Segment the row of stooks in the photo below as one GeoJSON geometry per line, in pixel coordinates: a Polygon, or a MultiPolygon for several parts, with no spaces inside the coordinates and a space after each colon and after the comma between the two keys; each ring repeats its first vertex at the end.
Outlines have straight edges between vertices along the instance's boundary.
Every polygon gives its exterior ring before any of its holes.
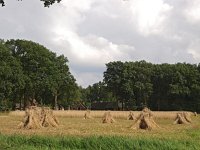
{"type": "MultiPolygon", "coordinates": [[[[25,116],[22,122],[20,123],[19,128],[32,129],[34,129],[44,127],[57,127],[59,124],[58,120],[56,118],[53,113],[53,109],[52,111],[49,107],[41,107],[31,106],[30,108],[26,109],[25,114],[25,116]]],[[[150,130],[156,128],[160,128],[154,121],[152,112],[148,108],[144,108],[140,114],[136,117],[134,115],[131,111],[128,117],[128,120],[134,120],[134,124],[131,127],[131,128],[136,129],[146,129],[150,130]]],[[[179,112],[181,113],[177,113],[176,120],[175,118],[174,124],[187,124],[191,123],[190,113],[186,112],[179,112]]],[[[107,113],[106,111],[103,117],[102,122],[103,123],[114,123],[115,121],[113,117],[109,111],[107,113]]],[[[85,112],[84,119],[92,119],[92,117],[89,110],[85,112]]]]}

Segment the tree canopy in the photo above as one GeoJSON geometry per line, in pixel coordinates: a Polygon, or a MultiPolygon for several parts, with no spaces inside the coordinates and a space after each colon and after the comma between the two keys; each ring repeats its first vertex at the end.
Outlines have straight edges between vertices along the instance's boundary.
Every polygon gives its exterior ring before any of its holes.
{"type": "Polygon", "coordinates": [[[200,104],[199,106],[200,99],[199,95],[200,91],[200,74],[199,65],[188,64],[184,63],[170,64],[153,64],[142,61],[138,62],[111,62],[106,65],[107,69],[104,73],[104,79],[105,83],[111,91],[115,94],[117,99],[123,103],[127,103],[127,107],[134,108],[139,108],[145,105],[149,107],[154,110],[191,110],[200,111],[200,104]]]}
{"type": "Polygon", "coordinates": [[[70,72],[68,64],[68,59],[63,55],[57,55],[45,47],[35,42],[23,40],[0,40],[0,109],[3,110],[14,107],[16,103],[19,103],[21,107],[24,107],[36,99],[39,104],[53,106],[56,110],[61,105],[67,107],[76,101],[81,101],[89,108],[93,102],[112,101],[120,104],[124,110],[138,110],[145,106],[149,107],[153,110],[186,110],[200,112],[200,65],[198,64],[181,63],[171,64],[153,64],[145,61],[127,62],[116,61],[107,63],[103,80],[84,88],[78,86],[74,77],[70,72]]]}
{"type": "Polygon", "coordinates": [[[0,73],[0,90],[1,88],[0,96],[1,102],[5,101],[10,104],[12,103],[13,105],[18,102],[23,103],[24,107],[28,103],[36,99],[40,104],[51,105],[56,109],[58,108],[58,104],[61,104],[64,100],[65,102],[75,98],[77,98],[75,92],[79,89],[72,74],[70,73],[68,65],[68,59],[62,55],[58,56],[43,46],[37,43],[31,41],[21,40],[8,40],[8,41],[0,43],[0,73]]]}

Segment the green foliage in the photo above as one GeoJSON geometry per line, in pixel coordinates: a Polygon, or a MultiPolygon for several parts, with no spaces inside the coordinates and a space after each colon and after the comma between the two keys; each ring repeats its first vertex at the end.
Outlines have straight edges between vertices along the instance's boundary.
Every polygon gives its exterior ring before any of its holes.
{"type": "Polygon", "coordinates": [[[14,57],[13,57],[11,52],[3,43],[0,43],[0,96],[1,110],[6,109],[8,109],[8,102],[10,105],[9,99],[20,89],[24,88],[24,84],[22,68],[20,65],[20,62],[14,57]]]}
{"type": "Polygon", "coordinates": [[[134,62],[122,62],[118,61],[106,64],[107,69],[104,73],[104,80],[105,84],[110,91],[116,96],[117,100],[125,104],[126,110],[127,107],[131,108],[137,108],[139,109],[144,106],[147,106],[154,110],[183,110],[198,111],[199,113],[200,107],[200,71],[199,66],[190,64],[183,63],[171,64],[154,64],[148,63],[144,61],[134,62]]]}
{"type": "Polygon", "coordinates": [[[104,73],[104,80],[109,89],[115,94],[116,98],[124,104],[128,103],[130,108],[134,108],[136,103],[138,107],[142,105],[147,105],[147,101],[149,98],[152,92],[152,88],[151,77],[152,72],[151,67],[153,66],[149,63],[144,62],[146,61],[134,62],[128,62],[122,63],[124,62],[113,62],[106,64],[107,68],[107,69],[104,73]],[[131,106],[129,105],[134,104],[131,106]]]}
{"type": "Polygon", "coordinates": [[[92,102],[109,101],[114,101],[116,100],[112,93],[113,92],[110,92],[105,84],[106,83],[99,81],[101,82],[96,83],[91,86],[89,86],[86,88],[79,87],[80,89],[81,95],[81,99],[84,100],[85,104],[89,107],[90,107],[92,102]]]}
{"type": "Polygon", "coordinates": [[[9,41],[0,40],[0,101],[1,109],[10,109],[16,103],[24,104],[35,99],[41,104],[46,105],[50,105],[56,109],[61,105],[67,107],[76,101],[82,100],[88,107],[91,106],[91,103],[97,101],[115,101],[121,103],[123,109],[133,110],[134,109],[140,109],[145,106],[149,107],[153,110],[187,110],[200,112],[200,65],[196,65],[183,63],[171,64],[152,64],[145,61],[127,62],[123,62],[117,61],[106,64],[107,69],[104,73],[104,78],[103,82],[99,82],[87,87],[87,88],[78,87],[75,79],[69,70],[68,63],[68,59],[62,55],[58,56],[40,44],[24,40],[7,40],[9,41]]]}
{"type": "Polygon", "coordinates": [[[154,74],[152,77],[153,89],[153,93],[151,102],[151,106],[155,108],[157,107],[157,110],[185,110],[198,111],[198,110],[195,105],[197,104],[198,96],[194,97],[195,92],[197,95],[197,91],[199,83],[199,72],[197,69],[197,65],[194,65],[182,63],[183,64],[180,63],[176,64],[171,64],[173,65],[166,64],[156,65],[154,69],[154,74]],[[194,92],[195,88],[197,88],[196,91],[195,90],[194,92]],[[157,106],[154,105],[156,104],[157,106]]]}
{"type": "Polygon", "coordinates": [[[41,104],[50,105],[48,104],[53,104],[55,108],[58,106],[58,101],[62,101],[62,103],[66,103],[66,101],[71,100],[77,96],[78,86],[76,85],[74,77],[71,74],[69,70],[67,58],[62,55],[58,56],[43,46],[39,44],[35,43],[31,41],[21,40],[10,40],[8,41],[0,43],[0,78],[0,100],[6,99],[12,101],[13,105],[17,102],[25,104],[31,100],[35,99],[41,104]]]}
{"type": "Polygon", "coordinates": [[[98,149],[105,150],[109,149],[112,150],[138,149],[143,150],[149,150],[147,149],[155,150],[159,149],[160,150],[167,150],[165,149],[172,150],[176,149],[187,150],[198,150],[200,147],[200,145],[198,141],[194,139],[181,140],[171,139],[148,138],[146,137],[139,138],[121,137],[106,136],[104,137],[100,136],[82,137],[50,137],[30,136],[30,137],[15,135],[7,136],[9,135],[0,135],[0,149],[13,149],[17,150],[24,149],[30,150],[29,149],[35,150],[42,149],[61,149],[65,150],[74,149],[81,149],[94,150],[98,149]]]}
{"type": "Polygon", "coordinates": [[[49,7],[49,6],[54,4],[56,1],[58,3],[62,1],[60,0],[39,0],[43,2],[44,2],[44,7],[49,7]]]}

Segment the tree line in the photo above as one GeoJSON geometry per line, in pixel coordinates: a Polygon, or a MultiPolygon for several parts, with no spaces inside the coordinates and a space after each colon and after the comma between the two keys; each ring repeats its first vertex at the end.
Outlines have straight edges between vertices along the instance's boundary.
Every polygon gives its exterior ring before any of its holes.
{"type": "Polygon", "coordinates": [[[76,81],[72,74],[70,73],[68,65],[68,59],[62,55],[58,56],[43,46],[37,43],[31,41],[21,40],[10,40],[6,41],[2,40],[0,42],[0,107],[1,110],[10,109],[15,107],[16,103],[19,103],[21,108],[26,106],[34,100],[37,100],[38,103],[42,105],[48,105],[58,109],[58,104],[67,105],[73,101],[78,99],[78,86],[75,81],[76,81]]]}
{"type": "Polygon", "coordinates": [[[78,101],[90,108],[92,102],[110,101],[120,103],[123,110],[138,110],[145,106],[149,107],[153,110],[187,110],[200,112],[200,65],[198,64],[181,63],[171,64],[153,64],[145,61],[127,62],[116,61],[107,63],[103,81],[90,85],[86,88],[77,85],[76,80],[70,72],[68,64],[68,59],[63,55],[57,55],[45,47],[35,42],[23,40],[0,40],[0,110],[14,109],[18,103],[21,109],[23,109],[35,100],[41,105],[46,105],[56,109],[60,106],[67,107],[72,105],[78,101]]]}
{"type": "Polygon", "coordinates": [[[104,77],[103,82],[95,83],[95,84],[84,89],[86,94],[82,96],[84,96],[86,100],[93,101],[114,101],[118,102],[122,104],[122,109],[127,110],[139,110],[145,106],[149,107],[153,110],[187,110],[200,112],[200,65],[184,63],[170,64],[165,63],[163,64],[153,64],[145,61],[127,62],[116,61],[106,64],[107,69],[104,73],[104,77]]]}

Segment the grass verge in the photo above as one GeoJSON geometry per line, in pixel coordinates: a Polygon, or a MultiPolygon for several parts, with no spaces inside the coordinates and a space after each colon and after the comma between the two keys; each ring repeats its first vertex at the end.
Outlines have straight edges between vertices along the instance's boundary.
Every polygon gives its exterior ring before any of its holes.
{"type": "Polygon", "coordinates": [[[148,149],[155,150],[175,150],[173,149],[180,150],[199,150],[200,148],[200,143],[194,139],[180,140],[173,139],[157,138],[142,137],[138,138],[130,137],[116,136],[118,137],[110,136],[92,136],[86,137],[64,136],[56,136],[52,137],[42,136],[35,136],[13,135],[6,135],[0,134],[0,149],[3,150],[5,149],[10,150],[19,150],[23,149],[30,150],[69,150],[73,149],[90,150],[123,150],[127,149],[142,150],[150,150],[148,149]]]}

